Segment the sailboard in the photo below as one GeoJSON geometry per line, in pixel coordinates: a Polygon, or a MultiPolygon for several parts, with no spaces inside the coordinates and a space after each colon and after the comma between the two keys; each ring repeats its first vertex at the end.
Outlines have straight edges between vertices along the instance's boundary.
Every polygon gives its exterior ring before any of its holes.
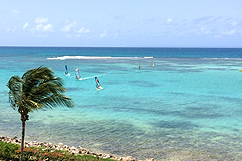
{"type": "Polygon", "coordinates": [[[95,77],[96,87],[98,90],[103,89],[101,86],[101,85],[97,77],[95,77]]]}
{"type": "Polygon", "coordinates": [[[66,71],[65,72],[66,76],[70,76],[70,72],[69,74],[67,66],[66,64],[65,67],[66,71]]]}
{"type": "Polygon", "coordinates": [[[152,59],[152,67],[154,67],[155,63],[152,59]]]}
{"type": "Polygon", "coordinates": [[[77,80],[81,79],[81,74],[80,76],[79,70],[80,69],[76,68],[76,79],[79,79],[77,80]]]}
{"type": "Polygon", "coordinates": [[[139,62],[139,71],[141,68],[142,64],[143,63],[139,62]]]}

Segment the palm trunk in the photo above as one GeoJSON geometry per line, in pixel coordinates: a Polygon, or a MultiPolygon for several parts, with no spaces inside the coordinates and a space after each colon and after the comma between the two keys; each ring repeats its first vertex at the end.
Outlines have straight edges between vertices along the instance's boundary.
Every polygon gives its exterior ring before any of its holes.
{"type": "Polygon", "coordinates": [[[24,160],[23,159],[23,154],[24,144],[25,130],[25,122],[26,120],[25,119],[21,119],[22,123],[22,134],[21,147],[21,154],[20,161],[24,160]]]}

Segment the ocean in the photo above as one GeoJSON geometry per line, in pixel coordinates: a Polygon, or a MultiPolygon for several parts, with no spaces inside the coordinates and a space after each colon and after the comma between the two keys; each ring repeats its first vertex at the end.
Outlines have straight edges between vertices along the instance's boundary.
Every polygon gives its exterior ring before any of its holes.
{"type": "Polygon", "coordinates": [[[242,136],[242,95],[241,91],[242,81],[242,72],[238,71],[242,68],[242,49],[226,48],[119,48],[65,47],[0,47],[0,80],[1,84],[0,89],[0,135],[12,137],[16,136],[21,137],[21,126],[20,115],[10,107],[8,100],[8,89],[6,85],[11,77],[15,75],[21,76],[29,69],[44,66],[51,68],[57,77],[61,77],[67,90],[65,94],[73,99],[75,108],[57,107],[52,110],[45,109],[31,113],[26,125],[26,140],[33,141],[57,143],[61,142],[70,146],[81,146],[92,151],[112,154],[118,156],[132,156],[138,159],[154,158],[158,160],[186,160],[197,159],[204,160],[208,159],[223,160],[239,160],[242,156],[242,148],[241,144],[242,136]],[[98,77],[103,89],[97,91],[94,77],[98,77]],[[80,70],[81,80],[76,80],[75,71],[76,67],[80,70]],[[70,76],[65,76],[65,65],[67,65],[70,76]]]}

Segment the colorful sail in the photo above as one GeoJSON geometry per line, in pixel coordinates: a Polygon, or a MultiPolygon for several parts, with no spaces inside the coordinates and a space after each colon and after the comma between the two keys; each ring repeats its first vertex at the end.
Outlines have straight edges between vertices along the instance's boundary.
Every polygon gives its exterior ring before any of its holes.
{"type": "Polygon", "coordinates": [[[65,73],[66,75],[70,75],[68,71],[67,65],[65,65],[65,69],[66,69],[65,73]]]}
{"type": "Polygon", "coordinates": [[[76,79],[80,79],[81,77],[79,71],[78,67],[77,69],[76,67],[76,79]]]}
{"type": "Polygon", "coordinates": [[[154,67],[155,63],[152,59],[152,67],[154,67]]]}
{"type": "Polygon", "coordinates": [[[101,85],[97,77],[95,77],[96,87],[98,89],[103,89],[101,86],[101,85]]]}

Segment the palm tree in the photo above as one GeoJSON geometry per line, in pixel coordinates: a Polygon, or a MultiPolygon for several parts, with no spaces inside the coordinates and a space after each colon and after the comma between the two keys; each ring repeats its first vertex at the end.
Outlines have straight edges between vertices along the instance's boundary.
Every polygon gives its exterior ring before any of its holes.
{"type": "Polygon", "coordinates": [[[56,106],[63,106],[72,107],[74,106],[71,99],[63,94],[66,90],[63,86],[62,79],[54,76],[54,72],[46,67],[41,67],[37,68],[31,69],[24,73],[21,79],[19,76],[12,76],[6,86],[10,89],[9,94],[9,100],[12,107],[19,112],[21,116],[20,120],[22,121],[22,131],[21,150],[21,154],[20,161],[22,161],[23,157],[24,138],[25,134],[25,122],[30,119],[28,113],[37,110],[44,108],[49,108],[51,109],[56,106]]]}

